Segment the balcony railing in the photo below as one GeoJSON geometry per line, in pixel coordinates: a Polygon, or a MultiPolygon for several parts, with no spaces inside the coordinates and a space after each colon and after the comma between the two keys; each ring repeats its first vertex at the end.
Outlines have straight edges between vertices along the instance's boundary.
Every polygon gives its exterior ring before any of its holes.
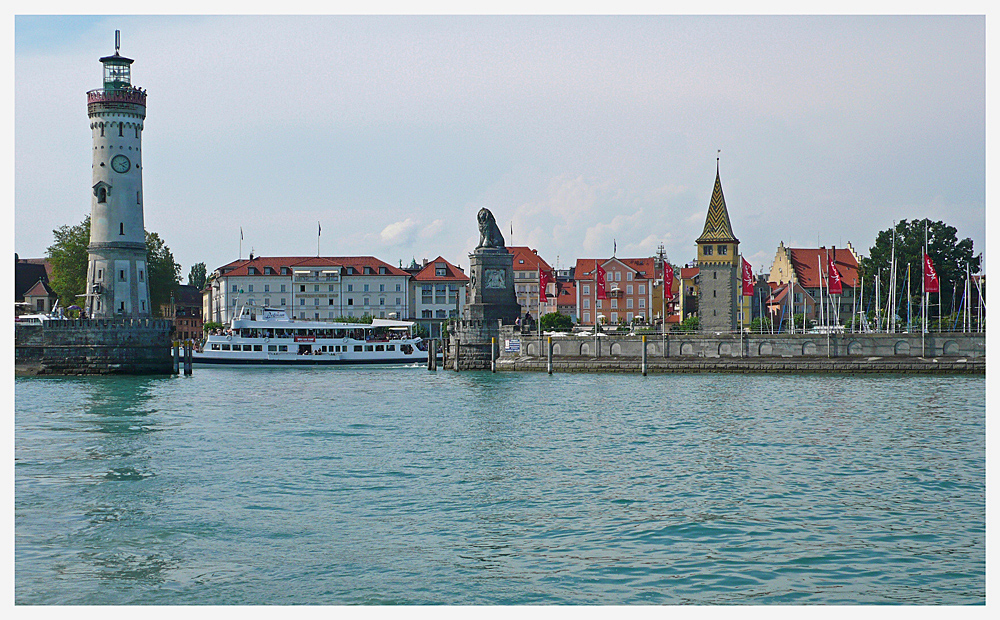
{"type": "Polygon", "coordinates": [[[146,91],[142,89],[133,87],[118,89],[96,89],[87,92],[88,104],[103,103],[111,102],[136,104],[146,106],[146,91]]]}

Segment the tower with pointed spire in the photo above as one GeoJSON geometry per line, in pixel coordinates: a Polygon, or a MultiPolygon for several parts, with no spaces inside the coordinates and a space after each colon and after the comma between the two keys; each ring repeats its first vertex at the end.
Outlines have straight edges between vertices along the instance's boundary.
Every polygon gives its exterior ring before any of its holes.
{"type": "Polygon", "coordinates": [[[737,330],[737,320],[740,267],[739,242],[733,232],[722,189],[717,158],[717,173],[703,233],[696,241],[698,247],[699,287],[698,312],[700,329],[704,332],[729,332],[737,330]]]}
{"type": "Polygon", "coordinates": [[[90,317],[150,317],[151,313],[146,257],[147,251],[143,218],[141,138],[146,108],[146,91],[132,85],[130,71],[133,60],[119,54],[119,31],[116,31],[115,54],[100,58],[104,71],[103,88],[89,91],[87,95],[92,141],[92,182],[90,236],[88,248],[88,262],[86,310],[90,317]]]}

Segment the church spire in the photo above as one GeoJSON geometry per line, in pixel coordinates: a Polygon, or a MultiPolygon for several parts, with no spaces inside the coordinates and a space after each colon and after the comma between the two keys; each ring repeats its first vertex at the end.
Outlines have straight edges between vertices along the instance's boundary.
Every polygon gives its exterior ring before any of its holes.
{"type": "Polygon", "coordinates": [[[708,242],[720,242],[739,243],[733,233],[723,193],[719,171],[719,160],[717,157],[717,174],[704,229],[702,234],[696,241],[697,243],[708,242]]]}

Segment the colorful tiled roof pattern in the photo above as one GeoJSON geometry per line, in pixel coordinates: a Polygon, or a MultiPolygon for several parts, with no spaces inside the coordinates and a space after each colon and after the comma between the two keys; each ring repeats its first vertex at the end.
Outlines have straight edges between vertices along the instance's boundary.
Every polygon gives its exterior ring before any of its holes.
{"type": "Polygon", "coordinates": [[[719,172],[717,167],[717,174],[704,229],[702,234],[695,242],[738,242],[733,233],[729,216],[725,202],[719,172]]]}

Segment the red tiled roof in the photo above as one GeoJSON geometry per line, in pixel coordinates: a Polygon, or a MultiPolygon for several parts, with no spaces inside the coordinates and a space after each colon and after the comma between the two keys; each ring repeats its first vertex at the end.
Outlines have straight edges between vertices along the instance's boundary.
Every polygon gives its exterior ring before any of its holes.
{"type": "Polygon", "coordinates": [[[628,268],[636,272],[636,279],[648,279],[650,280],[654,278],[654,258],[619,258],[604,259],[582,258],[576,261],[575,277],[576,281],[591,280],[595,278],[594,272],[596,268],[597,261],[600,260],[602,265],[607,269],[607,264],[611,261],[617,260],[628,268]]]}
{"type": "Polygon", "coordinates": [[[298,267],[353,267],[358,274],[363,273],[363,267],[371,267],[377,276],[380,267],[386,268],[386,275],[403,276],[408,276],[408,273],[381,260],[370,256],[361,256],[357,257],[255,257],[252,261],[244,259],[232,262],[219,268],[220,272],[227,276],[248,276],[248,267],[254,267],[257,271],[256,275],[264,275],[264,267],[271,267],[273,271],[272,275],[280,275],[281,267],[293,268],[298,267]]]}
{"type": "Polygon", "coordinates": [[[537,254],[537,251],[525,246],[512,246],[507,248],[508,252],[513,255],[513,269],[516,271],[533,271],[542,270],[549,271],[553,268],[537,254]]]}
{"type": "Polygon", "coordinates": [[[47,297],[56,296],[55,292],[43,281],[41,279],[24,294],[25,298],[29,296],[33,297],[47,297]]]}
{"type": "Polygon", "coordinates": [[[557,306],[576,306],[576,285],[571,282],[561,282],[558,284],[559,288],[559,294],[557,300],[557,306]]]}
{"type": "Polygon", "coordinates": [[[436,259],[429,261],[425,267],[414,276],[414,280],[421,281],[442,281],[469,282],[469,277],[456,267],[439,255],[436,259]],[[436,275],[437,264],[444,263],[447,275],[442,277],[436,275]]]}
{"type": "Polygon", "coordinates": [[[682,267],[680,270],[680,277],[683,279],[689,279],[693,278],[699,274],[699,267],[682,267]]]}
{"type": "Polygon", "coordinates": [[[835,249],[817,248],[788,248],[796,275],[798,285],[807,288],[816,288],[820,286],[819,270],[821,267],[825,287],[827,263],[827,255],[834,256],[836,266],[842,277],[843,285],[853,286],[859,283],[858,266],[853,254],[846,248],[835,249]]]}

